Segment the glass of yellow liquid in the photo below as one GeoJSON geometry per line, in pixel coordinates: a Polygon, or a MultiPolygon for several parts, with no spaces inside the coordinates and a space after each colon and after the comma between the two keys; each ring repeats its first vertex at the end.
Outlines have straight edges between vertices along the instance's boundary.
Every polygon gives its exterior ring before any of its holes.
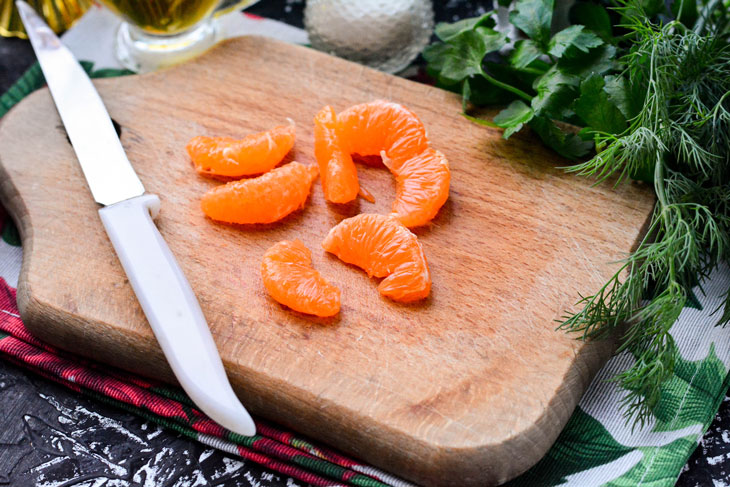
{"type": "Polygon", "coordinates": [[[123,66],[135,72],[148,72],[193,58],[213,46],[218,39],[217,25],[214,20],[214,14],[242,8],[254,3],[258,0],[99,0],[105,5],[123,19],[116,36],[116,56],[123,66]]]}
{"type": "MultiPolygon", "coordinates": [[[[72,26],[74,22],[79,19],[91,5],[94,0],[29,0],[27,1],[35,11],[41,13],[44,17],[46,22],[54,32],[60,33],[72,26]]],[[[14,0],[0,0],[0,36],[7,37],[18,37],[27,39],[27,35],[17,10],[14,0]]]]}

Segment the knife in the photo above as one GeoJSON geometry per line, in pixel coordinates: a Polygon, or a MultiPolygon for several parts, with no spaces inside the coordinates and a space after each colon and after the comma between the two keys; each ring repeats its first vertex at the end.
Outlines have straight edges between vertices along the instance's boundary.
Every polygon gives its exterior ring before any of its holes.
{"type": "Polygon", "coordinates": [[[95,201],[103,206],[99,211],[102,222],[140,304],[172,370],[185,391],[201,411],[227,429],[247,437],[256,433],[254,422],[231,388],[215,344],[199,304],[188,282],[153,221],[159,212],[160,200],[156,195],[146,193],[126,155],[106,109],[93,84],[73,55],[31,7],[22,0],[17,0],[16,5],[57,108],[95,201]]]}

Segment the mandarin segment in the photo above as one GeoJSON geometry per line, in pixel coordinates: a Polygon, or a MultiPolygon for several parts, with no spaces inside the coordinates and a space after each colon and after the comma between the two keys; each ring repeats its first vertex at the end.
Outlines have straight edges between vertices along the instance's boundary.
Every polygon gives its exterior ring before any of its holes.
{"type": "Polygon", "coordinates": [[[262,174],[272,169],[280,162],[293,147],[295,140],[295,128],[293,124],[286,126],[279,126],[267,131],[249,135],[240,140],[227,137],[217,137],[197,136],[190,140],[186,147],[189,155],[198,173],[209,176],[232,178],[262,174]]]}
{"type": "Polygon", "coordinates": [[[421,152],[429,146],[425,128],[420,120],[412,111],[397,103],[381,100],[371,102],[355,105],[340,113],[337,118],[340,129],[340,135],[348,146],[349,152],[365,156],[379,155],[384,150],[389,158],[406,158],[421,152]]]}
{"type": "MultiPolygon", "coordinates": [[[[448,198],[450,182],[450,171],[447,159],[442,153],[430,148],[424,126],[415,114],[403,106],[392,102],[380,100],[352,106],[338,115],[327,105],[315,118],[315,152],[322,171],[331,171],[339,181],[348,181],[338,187],[347,189],[347,197],[341,197],[341,192],[330,189],[328,181],[336,178],[323,175],[322,181],[326,199],[340,204],[355,199],[355,189],[358,184],[356,170],[352,160],[352,154],[358,154],[361,159],[380,155],[383,162],[396,177],[397,192],[391,213],[409,228],[424,225],[433,219],[448,198]],[[331,130],[336,123],[338,130],[331,130]]],[[[360,195],[372,202],[373,198],[360,186],[360,195]]]]}
{"type": "Polygon", "coordinates": [[[320,169],[321,183],[325,197],[328,201],[336,203],[346,203],[355,199],[360,191],[356,168],[349,151],[345,149],[337,132],[337,120],[334,110],[329,106],[325,106],[315,117],[314,137],[315,145],[315,156],[320,169]]]}
{"type": "Polygon", "coordinates": [[[424,252],[416,236],[394,217],[376,214],[361,214],[344,220],[330,230],[322,244],[326,251],[334,254],[344,262],[358,266],[367,272],[369,276],[385,277],[377,288],[381,294],[395,301],[410,302],[426,298],[430,294],[431,282],[430,273],[424,252]]]}
{"type": "Polygon", "coordinates": [[[410,228],[425,225],[434,218],[449,196],[450,178],[450,170],[448,162],[444,154],[434,149],[429,148],[407,159],[390,159],[383,155],[383,162],[394,175],[396,179],[396,196],[392,208],[392,214],[406,226],[410,228]]]}
{"type": "Polygon", "coordinates": [[[336,315],[340,309],[340,290],[325,280],[311,265],[311,252],[299,239],[292,241],[280,241],[267,250],[262,261],[261,272],[265,288],[274,300],[294,310],[322,317],[328,317],[336,315]]]}
{"type": "Polygon", "coordinates": [[[235,181],[216,187],[204,194],[201,203],[202,210],[211,219],[226,223],[244,224],[271,223],[279,220],[296,210],[303,207],[310,193],[311,185],[318,173],[317,166],[292,162],[255,178],[235,181]]]}

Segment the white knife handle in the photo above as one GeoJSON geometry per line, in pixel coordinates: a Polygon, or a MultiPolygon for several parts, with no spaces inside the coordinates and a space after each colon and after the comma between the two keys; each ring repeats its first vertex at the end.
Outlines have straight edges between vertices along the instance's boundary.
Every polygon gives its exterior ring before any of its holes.
{"type": "Polygon", "coordinates": [[[159,213],[160,201],[156,195],[142,195],[99,209],[101,219],[151,327],[172,369],[183,388],[198,407],[206,414],[225,428],[245,436],[256,434],[253,421],[232,390],[210,331],[194,293],[166,243],[152,220],[159,213]]]}

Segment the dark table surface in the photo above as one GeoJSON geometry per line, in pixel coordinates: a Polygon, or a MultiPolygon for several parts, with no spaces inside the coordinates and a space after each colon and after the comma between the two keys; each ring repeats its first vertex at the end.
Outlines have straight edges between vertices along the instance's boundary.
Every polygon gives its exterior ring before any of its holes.
{"type": "MultiPolygon", "coordinates": [[[[131,485],[182,486],[212,485],[216,486],[291,487],[303,484],[249,462],[210,448],[163,429],[134,415],[79,395],[0,359],[0,485],[87,486],[126,486],[131,485]]],[[[730,482],[730,398],[726,398],[714,421],[685,467],[677,483],[679,487],[729,486],[730,482]]],[[[28,41],[0,38],[0,93],[4,92],[35,60],[28,41]]],[[[250,12],[301,27],[304,0],[265,0],[250,8],[250,12]]],[[[438,21],[452,21],[482,13],[492,2],[449,0],[434,2],[438,21]]]]}

